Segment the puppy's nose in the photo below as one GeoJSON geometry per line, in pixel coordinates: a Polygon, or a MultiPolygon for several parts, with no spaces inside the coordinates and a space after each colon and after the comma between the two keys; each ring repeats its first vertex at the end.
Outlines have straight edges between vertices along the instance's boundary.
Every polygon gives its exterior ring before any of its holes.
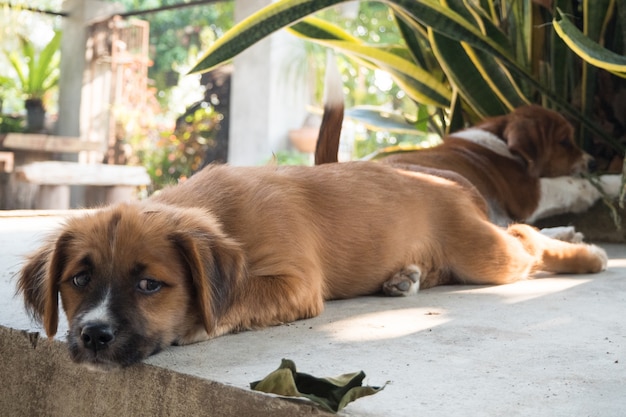
{"type": "Polygon", "coordinates": [[[597,171],[598,167],[597,161],[592,157],[590,156],[587,162],[587,167],[589,172],[593,172],[597,171]]]}
{"type": "Polygon", "coordinates": [[[80,336],[85,348],[96,351],[104,349],[115,339],[114,333],[108,325],[100,323],[95,323],[84,326],[80,336]]]}

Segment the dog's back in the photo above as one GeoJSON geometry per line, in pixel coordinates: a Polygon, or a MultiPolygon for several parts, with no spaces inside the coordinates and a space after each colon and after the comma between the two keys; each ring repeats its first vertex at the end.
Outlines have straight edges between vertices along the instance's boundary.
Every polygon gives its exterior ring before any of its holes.
{"type": "MultiPolygon", "coordinates": [[[[539,206],[541,195],[540,178],[576,175],[587,171],[593,162],[591,158],[576,146],[573,140],[573,128],[562,116],[555,112],[535,105],[521,107],[506,115],[486,119],[475,127],[458,132],[444,138],[443,143],[435,147],[392,154],[380,158],[379,162],[399,168],[431,174],[454,180],[466,187],[474,187],[480,194],[488,206],[489,216],[495,223],[504,225],[514,221],[523,221],[532,217],[539,206]]],[[[336,150],[339,144],[340,124],[332,126],[322,125],[318,141],[315,158],[317,164],[337,161],[336,150]]],[[[326,109],[327,114],[343,112],[343,107],[330,105],[326,109]]],[[[328,120],[341,120],[336,116],[324,115],[328,120]]]]}
{"type": "Polygon", "coordinates": [[[375,292],[382,283],[369,280],[346,281],[346,277],[375,276],[384,277],[394,264],[401,264],[402,257],[422,242],[428,242],[424,252],[442,253],[444,249],[431,247],[433,243],[455,237],[455,232],[440,224],[441,213],[448,211],[466,211],[476,216],[486,218],[471,200],[474,196],[454,182],[424,174],[400,171],[384,165],[367,162],[350,162],[339,164],[329,164],[313,168],[288,166],[272,167],[240,167],[235,170],[227,166],[210,166],[176,187],[164,191],[152,200],[176,206],[202,207],[217,217],[225,233],[244,244],[250,274],[256,276],[277,275],[276,265],[281,265],[283,275],[302,275],[301,271],[292,270],[288,268],[306,269],[308,264],[314,271],[324,271],[325,298],[341,298],[375,292]],[[351,255],[356,250],[363,255],[357,258],[351,255]],[[446,237],[444,230],[449,230],[451,235],[446,237]],[[413,235],[406,230],[416,230],[413,235]],[[438,240],[431,238],[438,234],[438,240]]]}

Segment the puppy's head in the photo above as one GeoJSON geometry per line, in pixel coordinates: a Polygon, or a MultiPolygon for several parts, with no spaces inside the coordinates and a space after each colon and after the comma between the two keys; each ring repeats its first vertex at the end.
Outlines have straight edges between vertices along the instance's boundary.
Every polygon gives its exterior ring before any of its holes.
{"type": "Polygon", "coordinates": [[[574,130],[571,124],[560,114],[537,105],[531,105],[518,108],[510,114],[485,120],[478,127],[491,132],[505,140],[511,152],[521,157],[527,165],[530,173],[538,177],[553,177],[580,174],[586,172],[594,166],[593,158],[578,147],[574,140],[574,130]]]}
{"type": "Polygon", "coordinates": [[[49,338],[57,332],[59,293],[69,324],[68,344],[73,361],[105,369],[133,364],[169,345],[201,339],[203,334],[211,333],[229,305],[233,292],[244,273],[244,261],[242,252],[237,244],[225,236],[210,214],[202,210],[173,208],[159,205],[121,205],[67,221],[61,232],[28,259],[19,276],[18,291],[23,294],[26,306],[42,323],[49,338]]]}

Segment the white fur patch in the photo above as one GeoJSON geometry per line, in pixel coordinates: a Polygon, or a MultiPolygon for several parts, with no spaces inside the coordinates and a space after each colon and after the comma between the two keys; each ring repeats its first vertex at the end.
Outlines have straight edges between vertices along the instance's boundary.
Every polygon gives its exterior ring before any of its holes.
{"type": "Polygon", "coordinates": [[[494,134],[478,128],[469,128],[452,134],[449,136],[466,140],[482,146],[504,157],[515,159],[515,156],[510,151],[506,142],[494,134]]]}
{"type": "Polygon", "coordinates": [[[409,289],[405,295],[413,295],[417,294],[420,288],[420,280],[422,273],[421,268],[416,265],[412,264],[407,267],[406,269],[408,273],[411,277],[411,281],[413,281],[409,289]]]}
{"type": "Polygon", "coordinates": [[[581,243],[584,239],[584,235],[576,230],[573,226],[559,226],[557,227],[544,228],[540,230],[540,233],[544,235],[553,239],[559,240],[572,243],[581,243]]]}
{"type": "Polygon", "coordinates": [[[106,294],[103,298],[100,303],[90,310],[86,311],[80,318],[79,323],[83,326],[88,323],[92,322],[109,323],[113,322],[110,309],[110,301],[111,295],[109,290],[106,294]]]}
{"type": "Polygon", "coordinates": [[[324,98],[324,103],[328,106],[343,106],[344,102],[343,83],[334,54],[329,49],[327,53],[326,68],[324,84],[325,85],[324,98]]]}
{"type": "Polygon", "coordinates": [[[602,266],[601,270],[603,271],[606,270],[608,263],[608,256],[605,250],[598,246],[594,245],[588,245],[589,249],[592,253],[600,258],[602,262],[602,266]]]}
{"type": "MultiPolygon", "coordinates": [[[[526,220],[531,222],[557,214],[568,213],[578,213],[583,212],[590,208],[594,203],[600,199],[601,194],[588,179],[565,176],[566,177],[544,178],[540,178],[540,198],[538,206],[534,213],[526,220]]],[[[604,175],[599,178],[599,182],[603,190],[609,197],[614,198],[618,196],[621,184],[621,175],[604,175]]]]}

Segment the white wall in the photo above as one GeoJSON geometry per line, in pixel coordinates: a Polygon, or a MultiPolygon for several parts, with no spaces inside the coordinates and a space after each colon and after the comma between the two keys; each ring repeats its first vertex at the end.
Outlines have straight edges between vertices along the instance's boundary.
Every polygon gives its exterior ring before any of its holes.
{"type": "MultiPolygon", "coordinates": [[[[290,85],[287,81],[285,66],[300,44],[295,38],[283,30],[258,43],[235,58],[231,90],[229,160],[231,165],[256,165],[263,164],[271,158],[273,153],[286,149],[288,145],[288,130],[301,127],[306,116],[307,88],[303,85],[290,85]]],[[[265,6],[271,4],[271,0],[237,0],[235,6],[235,20],[239,21],[265,6]]]]}

